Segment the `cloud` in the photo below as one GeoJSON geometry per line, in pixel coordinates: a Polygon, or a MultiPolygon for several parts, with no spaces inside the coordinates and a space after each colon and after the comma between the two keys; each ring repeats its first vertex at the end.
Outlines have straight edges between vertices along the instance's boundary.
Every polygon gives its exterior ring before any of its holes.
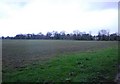
{"type": "Polygon", "coordinates": [[[29,0],[0,0],[0,19],[3,18],[9,17],[10,16],[16,13],[17,12],[31,1],[29,0]]]}
{"type": "Polygon", "coordinates": [[[92,2],[90,3],[89,4],[89,5],[87,9],[90,10],[94,10],[98,11],[108,9],[114,9],[118,10],[118,2],[92,2]]]}
{"type": "Polygon", "coordinates": [[[1,2],[8,5],[13,6],[13,5],[16,6],[22,7],[23,6],[30,2],[30,0],[1,0],[0,2],[1,2]]]}
{"type": "Polygon", "coordinates": [[[77,29],[81,31],[90,31],[94,32],[94,35],[100,29],[104,28],[106,29],[110,29],[111,32],[116,32],[118,27],[116,26],[117,24],[117,18],[118,18],[117,14],[118,14],[116,9],[111,8],[113,7],[109,7],[101,8],[102,3],[100,6],[95,5],[94,7],[89,3],[85,1],[77,0],[69,0],[71,1],[65,0],[36,0],[29,2],[28,0],[27,4],[28,3],[24,8],[18,9],[10,7],[9,6],[11,5],[5,4],[4,5],[4,9],[1,11],[7,12],[7,13],[9,16],[9,18],[0,19],[0,24],[1,22],[0,28],[2,28],[1,30],[1,34],[5,36],[8,35],[15,35],[19,33],[36,33],[43,32],[44,34],[48,31],[50,31],[55,30],[60,31],[64,30],[68,32],[72,32],[72,31],[77,29]],[[97,7],[96,9],[100,10],[99,11],[93,10],[85,10],[85,9],[90,6],[92,6],[91,8],[97,7]],[[7,31],[8,30],[10,31],[7,31]]]}

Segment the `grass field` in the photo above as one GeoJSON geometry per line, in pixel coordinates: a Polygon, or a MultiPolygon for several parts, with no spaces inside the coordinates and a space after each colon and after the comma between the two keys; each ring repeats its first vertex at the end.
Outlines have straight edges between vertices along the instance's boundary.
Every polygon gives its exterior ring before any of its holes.
{"type": "Polygon", "coordinates": [[[100,82],[98,81],[105,82],[112,82],[114,79],[117,72],[117,60],[118,52],[117,43],[116,41],[110,42],[112,41],[69,41],[63,40],[65,41],[55,40],[3,40],[3,57],[3,82],[42,82],[46,83],[61,82],[100,82]]]}

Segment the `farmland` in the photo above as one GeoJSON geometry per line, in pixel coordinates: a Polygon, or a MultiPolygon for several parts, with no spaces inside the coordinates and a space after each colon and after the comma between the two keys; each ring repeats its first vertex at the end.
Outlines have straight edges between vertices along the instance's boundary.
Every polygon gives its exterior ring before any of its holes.
{"type": "Polygon", "coordinates": [[[3,40],[2,44],[2,52],[3,72],[3,81],[10,82],[29,82],[27,81],[36,82],[53,82],[60,81],[64,82],[65,81],[82,82],[86,82],[93,81],[93,78],[95,82],[99,80],[104,81],[112,81],[116,72],[117,58],[118,54],[117,53],[117,42],[115,41],[84,41],[60,40],[3,40]],[[104,75],[103,77],[103,73],[104,71],[104,75]]]}

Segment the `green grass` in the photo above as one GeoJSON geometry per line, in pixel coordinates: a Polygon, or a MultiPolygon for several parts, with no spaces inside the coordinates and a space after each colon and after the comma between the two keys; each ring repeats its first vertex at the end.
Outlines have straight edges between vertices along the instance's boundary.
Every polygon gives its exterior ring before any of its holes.
{"type": "Polygon", "coordinates": [[[112,47],[94,51],[78,52],[65,54],[59,54],[59,56],[53,58],[47,62],[41,63],[41,62],[36,64],[30,65],[24,68],[20,68],[16,70],[10,71],[4,71],[3,74],[3,82],[40,82],[46,83],[63,82],[113,82],[114,79],[117,72],[117,63],[118,53],[118,49],[115,45],[115,47],[112,47]]]}

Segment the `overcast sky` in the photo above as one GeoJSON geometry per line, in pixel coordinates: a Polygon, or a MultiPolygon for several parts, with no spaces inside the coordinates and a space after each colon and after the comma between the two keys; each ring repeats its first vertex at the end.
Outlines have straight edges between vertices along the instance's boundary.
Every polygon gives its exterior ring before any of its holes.
{"type": "Polygon", "coordinates": [[[46,34],[46,32],[50,31],[50,32],[54,30],[59,32],[64,30],[66,33],[70,33],[74,31],[72,30],[78,30],[82,32],[87,32],[91,31],[93,35],[94,34],[98,34],[97,33],[100,29],[104,29],[108,30],[112,33],[118,32],[118,0],[0,0],[0,36],[13,36],[17,34],[35,33],[36,34],[40,32],[41,32],[44,34],[46,34]]]}

